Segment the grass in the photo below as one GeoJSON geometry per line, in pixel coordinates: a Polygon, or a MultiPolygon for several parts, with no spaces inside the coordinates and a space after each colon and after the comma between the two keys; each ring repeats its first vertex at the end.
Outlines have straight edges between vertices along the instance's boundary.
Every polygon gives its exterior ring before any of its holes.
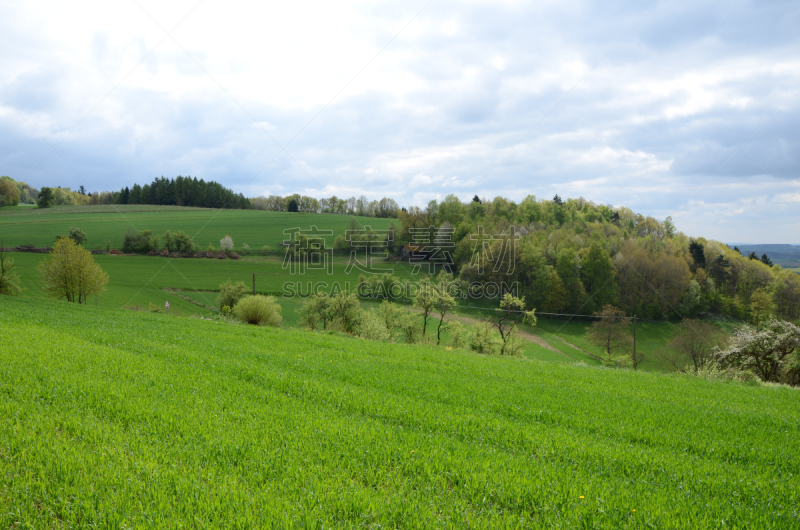
{"type": "MultiPolygon", "coordinates": [[[[311,214],[246,210],[222,210],[169,206],[135,205],[116,205],[112,206],[72,206],[43,209],[33,208],[0,208],[0,231],[5,247],[32,245],[38,247],[50,247],[58,235],[67,235],[70,227],[80,227],[88,236],[87,248],[106,249],[106,242],[113,248],[121,248],[123,235],[130,227],[139,230],[151,230],[160,237],[164,232],[181,230],[193,237],[196,244],[204,251],[210,243],[218,249],[220,240],[226,235],[231,235],[237,250],[246,242],[252,250],[260,250],[264,244],[276,250],[287,237],[283,233],[284,228],[297,227],[307,231],[314,224],[321,230],[332,230],[334,234],[326,243],[332,247],[335,236],[343,233],[349,226],[352,216],[325,214],[311,214]]],[[[387,229],[393,221],[399,229],[398,220],[361,217],[354,217],[360,225],[368,225],[375,229],[387,229]]]]}
{"type": "MultiPolygon", "coordinates": [[[[259,293],[282,294],[284,282],[302,281],[302,291],[308,291],[307,282],[317,283],[325,282],[330,286],[337,281],[342,288],[348,284],[354,289],[358,281],[357,271],[345,272],[348,262],[347,258],[336,256],[333,261],[333,274],[329,275],[324,271],[308,271],[303,275],[289,275],[280,257],[262,257],[237,260],[226,260],[195,258],[168,258],[140,256],[95,255],[96,261],[109,276],[108,290],[89,302],[103,307],[118,308],[126,306],[138,306],[147,307],[151,304],[162,306],[168,301],[173,309],[186,314],[207,313],[203,309],[165,291],[165,287],[176,288],[191,291],[208,291],[217,290],[220,284],[228,280],[244,282],[249,288],[256,273],[256,289],[259,293]]],[[[23,253],[15,252],[8,255],[15,260],[15,272],[20,273],[24,296],[44,297],[36,267],[45,258],[45,254],[23,253]]],[[[395,272],[400,277],[410,277],[411,269],[407,263],[391,262],[395,272]]],[[[196,298],[203,304],[213,306],[216,294],[199,293],[196,298]]]]}
{"type": "Polygon", "coordinates": [[[796,390],[707,381],[701,379],[481,356],[457,351],[379,343],[335,336],[86,307],[40,300],[3,298],[0,302],[0,518],[0,527],[248,528],[253,527],[354,527],[789,528],[800,526],[800,455],[793,449],[800,434],[800,404],[796,390]]]}
{"type": "MultiPolygon", "coordinates": [[[[226,280],[242,281],[250,288],[255,272],[257,292],[282,295],[284,283],[301,281],[303,290],[308,292],[308,282],[356,286],[360,271],[345,272],[349,258],[341,256],[334,257],[332,276],[316,269],[294,277],[284,268],[279,246],[284,237],[282,230],[290,226],[308,227],[313,224],[340,234],[348,227],[351,218],[347,216],[153,206],[133,206],[114,206],[65,207],[46,209],[0,209],[0,227],[6,247],[24,243],[44,246],[51,244],[55,234],[66,233],[70,226],[79,226],[89,234],[88,247],[101,246],[98,242],[117,233],[118,241],[130,223],[153,229],[157,235],[168,229],[208,235],[195,238],[200,244],[213,233],[216,243],[226,233],[231,235],[237,245],[247,240],[253,248],[259,248],[257,234],[270,244],[277,255],[263,256],[246,255],[240,260],[229,260],[97,255],[96,260],[111,278],[107,291],[89,301],[90,305],[110,308],[133,307],[145,310],[162,308],[169,301],[171,313],[179,315],[209,315],[209,310],[202,306],[214,306],[218,287],[226,280]],[[183,289],[176,293],[164,288],[183,289]],[[191,303],[186,296],[201,305],[191,303]]],[[[589,322],[541,317],[536,327],[521,326],[550,345],[551,349],[529,342],[523,354],[528,358],[566,363],[582,362],[591,365],[599,365],[600,349],[589,341],[585,333],[589,322]]],[[[673,368],[655,352],[665,348],[674,327],[672,323],[640,323],[637,332],[637,349],[646,357],[640,369],[650,371],[669,371],[673,368]]],[[[35,266],[45,257],[41,254],[12,253],[22,279],[23,295],[44,298],[35,266]]],[[[296,313],[301,301],[280,297],[287,327],[300,327],[296,313]]],[[[378,266],[391,268],[400,278],[412,278],[411,267],[403,262],[382,263],[378,266]]],[[[392,220],[369,218],[357,218],[359,222],[371,224],[375,228],[385,228],[392,220]]],[[[462,316],[481,318],[484,312],[463,308],[456,312],[462,316]]]]}
{"type": "MultiPolygon", "coordinates": [[[[226,280],[242,281],[250,288],[255,271],[257,292],[277,295],[282,306],[286,327],[301,327],[296,311],[302,303],[302,299],[281,297],[285,281],[302,281],[302,291],[308,291],[307,282],[327,282],[329,286],[336,282],[353,287],[357,284],[357,272],[345,273],[347,258],[337,256],[333,263],[333,276],[321,271],[309,271],[301,276],[291,276],[287,272],[280,257],[248,257],[238,260],[201,259],[98,255],[94,257],[110,278],[107,291],[89,300],[89,305],[110,308],[134,307],[144,310],[162,308],[167,300],[170,305],[170,312],[179,315],[208,315],[210,311],[203,306],[214,307],[218,286],[226,280]],[[183,289],[176,293],[164,288],[183,289]],[[197,304],[184,300],[191,297],[197,304]]],[[[527,344],[524,353],[527,358],[566,363],[582,362],[589,365],[601,364],[593,355],[601,356],[601,350],[589,341],[586,332],[589,322],[541,317],[534,328],[523,324],[522,329],[535,335],[550,345],[556,352],[531,342],[527,344]]],[[[660,349],[665,348],[674,327],[672,323],[640,323],[637,328],[637,349],[645,354],[645,360],[640,369],[648,371],[671,371],[672,367],[655,353],[660,349]]],[[[9,253],[15,262],[24,289],[23,296],[44,298],[36,266],[46,255],[27,253],[9,253]]],[[[411,269],[407,263],[393,262],[381,266],[390,266],[400,278],[411,278],[411,269]]],[[[478,318],[485,316],[486,312],[461,308],[454,313],[459,316],[478,318]]],[[[364,301],[365,307],[370,307],[369,302],[364,301]]]]}

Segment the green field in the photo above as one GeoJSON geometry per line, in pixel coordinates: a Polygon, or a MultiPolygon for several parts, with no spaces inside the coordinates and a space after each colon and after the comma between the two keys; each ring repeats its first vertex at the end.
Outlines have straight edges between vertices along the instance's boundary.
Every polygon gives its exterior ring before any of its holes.
{"type": "Polygon", "coordinates": [[[735,528],[791,528],[800,526],[800,455],[795,449],[800,432],[800,401],[796,390],[504,358],[426,347],[378,343],[334,335],[254,327],[164,315],[104,309],[40,300],[2,297],[0,309],[0,528],[103,527],[113,528],[388,527],[735,528]]]}
{"type": "MultiPolygon", "coordinates": [[[[110,206],[72,206],[43,209],[19,208],[0,208],[0,234],[6,247],[29,245],[40,247],[50,247],[57,236],[67,234],[70,227],[78,227],[88,235],[87,249],[105,249],[107,242],[113,248],[121,248],[124,232],[131,228],[138,230],[151,230],[160,237],[164,232],[181,230],[193,237],[196,244],[203,250],[210,244],[218,248],[220,239],[227,235],[231,236],[237,250],[246,242],[252,250],[259,250],[266,244],[275,250],[287,237],[282,233],[285,228],[298,227],[306,231],[314,224],[321,230],[332,230],[334,234],[328,244],[332,246],[335,236],[344,233],[353,217],[343,215],[294,213],[248,210],[223,210],[166,206],[136,205],[114,205],[110,206]]],[[[368,225],[373,229],[387,229],[393,220],[399,229],[398,220],[361,217],[354,217],[360,225],[368,225]]]]}
{"type": "MultiPolygon", "coordinates": [[[[281,294],[285,282],[301,281],[306,291],[308,282],[356,286],[360,270],[345,274],[348,258],[340,255],[333,259],[333,275],[315,269],[292,277],[284,267],[280,247],[284,228],[315,225],[339,234],[349,227],[351,217],[346,216],[236,210],[220,210],[140,205],[136,206],[66,207],[48,209],[0,208],[0,230],[6,246],[21,244],[50,245],[56,234],[66,234],[70,226],[82,227],[89,236],[89,248],[108,234],[118,234],[119,242],[130,220],[159,234],[167,230],[183,230],[188,233],[213,234],[215,245],[224,234],[231,234],[237,246],[248,240],[252,248],[259,248],[255,234],[264,234],[275,254],[267,256],[248,255],[239,260],[99,255],[94,257],[110,278],[107,291],[89,301],[90,305],[109,308],[136,308],[144,310],[162,308],[167,300],[174,315],[211,315],[207,307],[215,305],[216,291],[225,280],[242,281],[251,287],[255,272],[257,292],[269,294],[281,294]],[[184,299],[189,297],[200,306],[184,299]],[[183,291],[173,292],[165,289],[179,289],[183,291]]],[[[589,322],[566,319],[550,319],[542,317],[536,327],[522,326],[524,330],[538,336],[557,351],[553,351],[533,342],[528,342],[524,354],[527,358],[564,363],[601,364],[595,357],[602,353],[585,335],[589,322]]],[[[640,368],[647,371],[672,371],[671,367],[656,352],[665,347],[674,328],[672,323],[642,323],[638,326],[637,345],[645,360],[640,368]]],[[[36,266],[44,258],[44,254],[18,253],[8,254],[14,259],[24,287],[23,296],[44,298],[36,266]]],[[[281,298],[286,326],[300,327],[296,312],[302,301],[281,298]]],[[[391,268],[400,278],[412,278],[411,267],[402,261],[385,262],[378,260],[375,266],[391,268]]],[[[359,223],[368,223],[374,228],[387,227],[391,220],[371,218],[357,218],[359,223]]],[[[480,318],[488,313],[462,308],[455,313],[460,316],[480,318]]]]}

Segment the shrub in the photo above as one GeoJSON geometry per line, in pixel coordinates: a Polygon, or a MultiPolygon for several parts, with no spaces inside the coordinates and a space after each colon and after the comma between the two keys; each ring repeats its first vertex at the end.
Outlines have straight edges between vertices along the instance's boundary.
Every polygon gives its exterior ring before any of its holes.
{"type": "Polygon", "coordinates": [[[246,256],[248,249],[249,251],[249,246],[246,242],[242,244],[243,255],[244,253],[246,256]]]}
{"type": "Polygon", "coordinates": [[[468,331],[464,325],[460,322],[455,321],[448,324],[447,332],[450,336],[449,346],[453,348],[460,349],[466,348],[468,345],[468,331]]]}
{"type": "Polygon", "coordinates": [[[500,346],[499,342],[495,336],[493,326],[490,322],[482,321],[476,325],[473,329],[471,340],[471,349],[479,353],[494,354],[500,352],[500,346]]]}
{"type": "Polygon", "coordinates": [[[345,333],[353,333],[357,327],[359,319],[362,315],[359,300],[354,294],[348,294],[340,292],[330,298],[330,304],[333,320],[345,333]]]}
{"type": "Polygon", "coordinates": [[[358,321],[358,335],[367,339],[382,341],[392,341],[392,334],[388,331],[384,322],[379,316],[372,312],[363,312],[358,321]]]}
{"type": "Polygon", "coordinates": [[[221,309],[226,306],[233,308],[239,300],[247,296],[248,292],[247,286],[241,281],[234,283],[227,281],[220,285],[219,295],[216,299],[217,306],[221,309]]]}
{"type": "Polygon", "coordinates": [[[69,232],[69,238],[73,240],[76,244],[80,245],[84,245],[88,240],[88,238],[84,231],[76,227],[70,227],[69,232]]]}
{"type": "Polygon", "coordinates": [[[158,244],[158,238],[153,236],[151,230],[136,231],[135,229],[131,228],[124,232],[122,250],[126,252],[148,252],[151,250],[157,250],[158,244]]]}
{"type": "Polygon", "coordinates": [[[234,315],[240,320],[245,323],[257,325],[280,326],[282,320],[281,309],[277,302],[273,296],[253,295],[241,299],[234,307],[233,310],[234,315]]]}
{"type": "Polygon", "coordinates": [[[418,315],[407,310],[401,317],[397,326],[403,331],[406,343],[411,344],[420,342],[422,338],[422,325],[418,315]]]}
{"type": "MultiPolygon", "coordinates": [[[[191,237],[186,234],[182,231],[178,231],[172,234],[168,232],[165,235],[165,239],[168,234],[171,235],[171,243],[175,251],[180,252],[193,252],[197,249],[191,237]]],[[[166,250],[172,251],[171,247],[166,250]]]]}
{"type": "Polygon", "coordinates": [[[226,253],[231,251],[233,249],[234,245],[232,238],[228,235],[224,236],[220,241],[220,246],[221,250],[225,251],[226,253]]]}
{"type": "Polygon", "coordinates": [[[0,295],[17,295],[21,290],[18,284],[19,277],[16,273],[12,272],[14,268],[14,261],[10,258],[6,258],[3,250],[2,243],[0,240],[0,295]]]}

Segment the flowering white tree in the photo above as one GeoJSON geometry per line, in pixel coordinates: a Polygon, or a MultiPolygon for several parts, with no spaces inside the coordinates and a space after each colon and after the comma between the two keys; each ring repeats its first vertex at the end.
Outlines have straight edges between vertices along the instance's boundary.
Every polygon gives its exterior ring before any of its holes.
{"type": "Polygon", "coordinates": [[[800,328],[792,323],[773,318],[769,318],[759,331],[748,326],[735,332],[730,346],[726,349],[717,352],[718,361],[724,366],[740,368],[752,371],[763,381],[782,382],[792,385],[800,385],[800,328]]]}
{"type": "Polygon", "coordinates": [[[230,252],[233,248],[234,244],[232,238],[228,235],[225,236],[225,237],[220,240],[220,247],[223,251],[228,252],[230,252]]]}

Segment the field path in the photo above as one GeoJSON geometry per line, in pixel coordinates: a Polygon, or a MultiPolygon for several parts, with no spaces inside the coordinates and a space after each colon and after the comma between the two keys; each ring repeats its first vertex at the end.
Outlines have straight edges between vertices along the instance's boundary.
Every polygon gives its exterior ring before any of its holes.
{"type": "MultiPolygon", "coordinates": [[[[557,349],[542,338],[535,335],[529,332],[518,329],[517,330],[520,336],[531,342],[533,342],[544,348],[559,354],[570,359],[575,360],[575,358],[557,349]]],[[[472,317],[457,315],[450,315],[451,319],[470,325],[478,324],[480,320],[472,317]]],[[[421,313],[422,311],[416,308],[410,307],[409,309],[414,312],[421,313]]]]}

